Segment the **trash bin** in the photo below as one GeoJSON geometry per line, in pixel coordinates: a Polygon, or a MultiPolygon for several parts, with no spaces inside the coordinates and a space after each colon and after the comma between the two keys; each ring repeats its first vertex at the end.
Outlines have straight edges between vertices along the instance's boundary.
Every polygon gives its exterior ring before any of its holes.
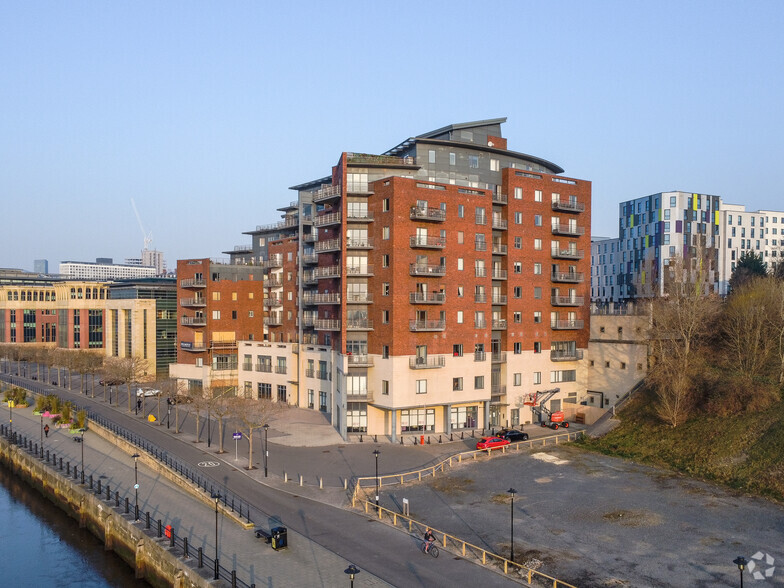
{"type": "Polygon", "coordinates": [[[287,547],[287,527],[275,527],[271,529],[271,539],[272,549],[279,550],[287,547]]]}

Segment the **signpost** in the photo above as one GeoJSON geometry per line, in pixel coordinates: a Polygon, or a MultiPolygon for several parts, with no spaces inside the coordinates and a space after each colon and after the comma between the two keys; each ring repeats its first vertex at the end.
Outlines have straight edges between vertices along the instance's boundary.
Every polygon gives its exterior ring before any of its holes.
{"type": "Polygon", "coordinates": [[[243,436],[241,432],[236,432],[232,434],[235,441],[235,461],[238,461],[238,440],[240,440],[243,436]]]}

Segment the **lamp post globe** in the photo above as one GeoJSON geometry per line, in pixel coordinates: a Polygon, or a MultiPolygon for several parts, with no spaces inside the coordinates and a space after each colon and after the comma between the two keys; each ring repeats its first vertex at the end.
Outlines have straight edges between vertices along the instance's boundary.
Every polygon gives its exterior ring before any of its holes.
{"type": "Polygon", "coordinates": [[[360,574],[360,569],[356,566],[354,564],[350,564],[348,568],[343,572],[349,576],[350,580],[350,588],[353,588],[354,584],[354,578],[359,572],[360,574]]]}
{"type": "Polygon", "coordinates": [[[740,577],[740,588],[743,588],[743,572],[747,565],[748,561],[745,557],[739,556],[732,562],[738,566],[740,577]]]}

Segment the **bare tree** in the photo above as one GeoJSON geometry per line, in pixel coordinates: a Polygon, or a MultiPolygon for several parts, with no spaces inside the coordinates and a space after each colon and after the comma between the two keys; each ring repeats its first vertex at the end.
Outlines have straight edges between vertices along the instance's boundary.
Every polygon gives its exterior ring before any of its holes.
{"type": "Polygon", "coordinates": [[[710,261],[698,251],[697,255],[686,260],[682,258],[672,258],[662,277],[664,281],[664,295],[653,301],[651,325],[649,334],[655,362],[648,376],[657,393],[657,413],[662,420],[675,427],[687,418],[694,406],[695,401],[694,382],[704,358],[701,344],[707,337],[719,312],[720,302],[715,296],[707,293],[710,289],[710,261]]]}
{"type": "Polygon", "coordinates": [[[110,359],[107,363],[107,370],[112,377],[125,383],[127,387],[128,395],[128,411],[132,412],[132,386],[140,381],[146,375],[148,368],[147,360],[135,356],[119,358],[115,357],[110,359]]]}
{"type": "Polygon", "coordinates": [[[236,396],[236,387],[224,387],[220,390],[216,392],[210,402],[210,409],[218,424],[219,449],[218,453],[224,453],[223,439],[224,437],[224,418],[233,413],[233,401],[236,396]]]}
{"type": "Polygon", "coordinates": [[[241,431],[247,438],[249,443],[248,470],[253,469],[253,435],[255,430],[259,429],[269,422],[273,416],[288,406],[268,399],[253,399],[237,397],[232,399],[232,410],[231,415],[237,422],[241,431]]]}
{"type": "Polygon", "coordinates": [[[95,398],[95,377],[102,369],[106,358],[98,352],[90,351],[85,353],[84,358],[84,371],[91,376],[91,382],[90,386],[91,390],[91,398],[95,398]]]}
{"type": "MultiPolygon", "coordinates": [[[[768,312],[767,316],[768,320],[768,329],[771,338],[775,343],[775,353],[778,359],[778,381],[779,385],[784,384],[784,281],[777,278],[771,278],[765,281],[765,287],[768,312]]],[[[779,267],[784,267],[784,262],[779,262],[779,267]]]]}

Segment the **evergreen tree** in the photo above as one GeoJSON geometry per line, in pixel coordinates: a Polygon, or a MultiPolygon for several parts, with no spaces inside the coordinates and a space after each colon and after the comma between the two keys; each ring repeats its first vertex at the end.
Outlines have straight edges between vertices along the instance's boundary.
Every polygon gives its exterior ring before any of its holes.
{"type": "Polygon", "coordinates": [[[729,284],[731,293],[736,291],[756,277],[766,277],[768,274],[767,264],[763,262],[761,253],[757,254],[752,251],[746,251],[741,254],[737,264],[732,273],[729,284]]]}

